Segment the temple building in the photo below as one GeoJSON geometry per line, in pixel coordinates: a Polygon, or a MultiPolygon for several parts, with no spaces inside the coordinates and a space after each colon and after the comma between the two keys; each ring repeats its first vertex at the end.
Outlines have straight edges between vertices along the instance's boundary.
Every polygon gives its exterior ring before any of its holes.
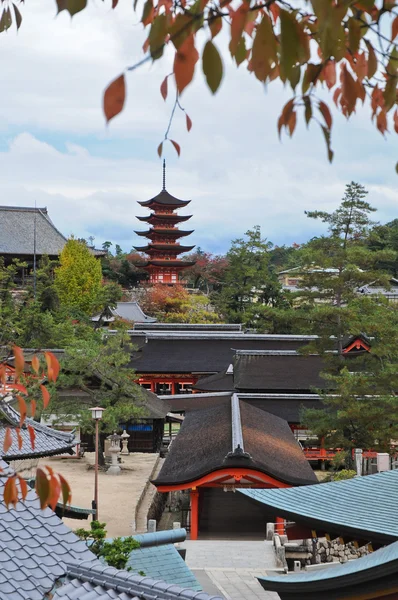
{"type": "Polygon", "coordinates": [[[188,261],[178,258],[179,254],[191,251],[195,246],[182,246],[178,240],[191,234],[193,230],[179,230],[177,224],[190,219],[192,215],[184,216],[178,215],[175,211],[188,205],[190,201],[179,200],[170,194],[165,188],[165,160],[163,166],[163,186],[161,191],[158,195],[147,201],[139,202],[140,205],[151,210],[151,214],[145,217],[137,216],[139,220],[149,224],[150,228],[145,231],[135,231],[138,235],[149,239],[147,246],[135,246],[135,250],[148,254],[146,262],[138,264],[149,272],[149,283],[155,283],[174,284],[181,283],[180,274],[182,270],[194,265],[194,261],[188,261]]]}

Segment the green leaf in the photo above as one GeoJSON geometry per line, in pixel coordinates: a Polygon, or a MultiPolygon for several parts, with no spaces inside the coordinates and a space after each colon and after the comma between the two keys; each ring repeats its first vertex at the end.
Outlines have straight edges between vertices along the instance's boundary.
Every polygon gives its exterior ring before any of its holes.
{"type": "Polygon", "coordinates": [[[149,40],[150,52],[153,60],[159,59],[163,54],[165,38],[167,33],[167,23],[166,16],[163,12],[163,14],[157,16],[153,22],[150,31],[149,36],[149,40]]]}
{"type": "Polygon", "coordinates": [[[247,52],[245,38],[242,36],[239,41],[238,44],[235,54],[235,59],[238,66],[245,60],[247,56],[247,52]]]}
{"type": "Polygon", "coordinates": [[[281,50],[281,67],[283,70],[285,77],[290,80],[290,76],[292,72],[293,66],[295,66],[298,60],[298,47],[300,42],[296,24],[295,16],[291,13],[285,10],[280,10],[281,32],[280,38],[281,50]]]}
{"type": "Polygon", "coordinates": [[[361,23],[356,17],[351,17],[348,21],[348,39],[349,47],[350,51],[354,54],[358,51],[360,45],[361,35],[362,35],[361,30],[361,23]]]}
{"type": "Polygon", "coordinates": [[[49,480],[46,473],[43,469],[39,467],[36,472],[36,476],[35,485],[36,492],[39,497],[41,506],[42,509],[46,507],[50,491],[50,485],[49,480]]]}
{"type": "Polygon", "coordinates": [[[73,16],[78,13],[82,11],[86,7],[87,3],[87,0],[67,0],[67,9],[71,16],[73,16]]]}
{"type": "Polygon", "coordinates": [[[210,41],[208,41],[205,46],[202,57],[202,68],[208,85],[213,94],[217,91],[221,82],[223,74],[223,67],[220,55],[214,44],[210,41]]]}

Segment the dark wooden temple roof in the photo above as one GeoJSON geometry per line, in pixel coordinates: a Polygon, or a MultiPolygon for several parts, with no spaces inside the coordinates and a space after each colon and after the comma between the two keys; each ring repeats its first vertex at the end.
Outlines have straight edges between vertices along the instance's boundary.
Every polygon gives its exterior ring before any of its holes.
{"type": "Polygon", "coordinates": [[[275,416],[251,406],[233,394],[230,403],[187,413],[179,433],[173,442],[158,477],[153,483],[157,485],[174,485],[192,482],[212,472],[226,468],[240,467],[256,470],[291,485],[307,485],[316,482],[316,477],[304,456],[287,422],[275,416]]]}
{"type": "Polygon", "coordinates": [[[229,332],[242,332],[242,324],[218,323],[169,323],[157,322],[152,324],[134,323],[134,330],[157,331],[173,331],[177,332],[184,331],[207,331],[222,332],[222,331],[229,332]]]}
{"type": "Polygon", "coordinates": [[[2,457],[7,460],[19,460],[27,458],[35,458],[68,453],[73,455],[73,448],[77,443],[74,432],[64,432],[53,429],[39,423],[27,417],[20,431],[23,442],[22,449],[18,448],[18,441],[15,429],[19,428],[20,414],[6,401],[0,399],[0,448],[3,449],[3,445],[7,428],[11,429],[13,442],[7,453],[2,453],[2,457]],[[35,447],[32,448],[29,432],[27,428],[28,424],[35,430],[35,447]]]}
{"type": "Polygon", "coordinates": [[[150,208],[154,206],[159,205],[166,207],[174,208],[178,208],[187,206],[191,202],[190,200],[186,201],[179,199],[170,194],[167,190],[163,189],[158,195],[154,197],[147,201],[137,202],[142,206],[150,208]]]}
{"type": "MultiPolygon", "coordinates": [[[[281,418],[291,423],[296,424],[300,423],[300,412],[302,408],[319,408],[322,406],[320,397],[316,394],[299,394],[295,393],[289,394],[265,393],[237,393],[238,397],[251,405],[281,418]]],[[[174,412],[186,412],[223,404],[227,404],[234,392],[214,392],[211,393],[180,394],[162,397],[166,400],[174,412]]]]}
{"type": "Polygon", "coordinates": [[[348,534],[358,539],[367,539],[380,543],[387,543],[398,540],[398,513],[396,509],[396,502],[398,486],[398,469],[372,475],[364,476],[342,481],[323,483],[319,486],[312,486],[304,491],[297,488],[292,488],[284,490],[280,493],[275,490],[245,490],[244,494],[283,517],[309,525],[313,529],[319,529],[327,532],[331,530],[341,534],[348,534]]]}
{"type": "Polygon", "coordinates": [[[202,391],[235,391],[233,373],[233,371],[228,369],[222,371],[205,377],[200,378],[194,387],[195,390],[202,391]]]}
{"type": "Polygon", "coordinates": [[[277,351],[273,350],[269,351],[237,350],[233,360],[234,369],[233,376],[235,389],[242,390],[309,390],[313,388],[326,388],[330,386],[319,374],[327,367],[321,355],[303,355],[293,350],[277,351]]]}
{"type": "Polygon", "coordinates": [[[280,600],[317,600],[360,599],[385,598],[390,600],[397,599],[398,579],[398,541],[361,558],[336,566],[332,569],[328,568],[315,571],[271,577],[257,577],[264,590],[278,592],[280,600]]]}
{"type": "MultiPolygon", "coordinates": [[[[207,332],[151,331],[145,332],[132,332],[132,343],[140,349],[133,354],[130,366],[140,373],[216,373],[226,369],[232,361],[237,349],[243,350],[296,349],[310,341],[311,336],[285,336],[253,334],[248,334],[241,332],[207,332]]],[[[304,389],[309,389],[307,384],[304,389]]]]}

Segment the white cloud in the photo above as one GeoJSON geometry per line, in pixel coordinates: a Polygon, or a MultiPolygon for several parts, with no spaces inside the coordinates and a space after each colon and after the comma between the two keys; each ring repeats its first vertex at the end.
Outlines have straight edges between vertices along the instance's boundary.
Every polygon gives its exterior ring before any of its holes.
{"type": "MultiPolygon", "coordinates": [[[[165,74],[170,73],[170,58],[128,74],[128,92],[126,110],[106,128],[101,110],[101,99],[104,86],[126,66],[139,60],[145,35],[129,4],[121,2],[114,12],[104,3],[89,3],[89,9],[71,19],[64,13],[55,18],[55,6],[44,0],[22,6],[24,19],[20,32],[0,35],[3,92],[0,131],[3,135],[1,194],[4,204],[47,205],[55,224],[67,235],[73,232],[80,237],[95,234],[98,244],[107,238],[128,248],[141,240],[133,236],[133,230],[144,228],[134,215],[146,213],[135,203],[157,194],[161,181],[161,165],[155,150],[166,128],[172,104],[173,88],[166,104],[160,97],[159,86],[165,74]]],[[[219,93],[213,98],[204,85],[198,62],[196,80],[183,96],[182,103],[193,121],[193,131],[186,133],[184,115],[177,114],[170,136],[182,145],[182,156],[178,160],[171,145],[166,146],[168,189],[181,198],[192,198],[191,211],[195,217],[186,225],[195,229],[192,240],[207,250],[221,251],[227,248],[231,238],[238,237],[255,224],[262,226],[264,236],[277,243],[302,241],[320,231],[318,225],[304,217],[304,209],[332,209],[340,200],[347,182],[357,179],[370,190],[369,200],[380,209],[379,218],[385,220],[395,218],[398,198],[392,140],[387,144],[369,123],[363,110],[351,124],[337,114],[333,136],[333,146],[336,152],[334,164],[329,166],[321,132],[312,127],[308,133],[301,123],[292,140],[277,141],[276,122],[282,105],[291,95],[279,85],[271,85],[267,91],[241,67],[238,71],[225,59],[226,76],[219,93]]]]}

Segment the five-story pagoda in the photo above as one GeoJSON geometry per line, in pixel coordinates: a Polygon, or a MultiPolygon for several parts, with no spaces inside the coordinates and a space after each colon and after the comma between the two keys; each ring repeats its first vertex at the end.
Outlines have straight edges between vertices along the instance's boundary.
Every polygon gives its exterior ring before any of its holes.
{"type": "Polygon", "coordinates": [[[139,247],[135,246],[136,251],[145,252],[148,256],[148,261],[139,265],[147,270],[150,276],[149,283],[156,283],[175,284],[179,282],[179,275],[182,270],[194,265],[195,261],[185,261],[177,257],[179,254],[190,251],[195,247],[181,245],[178,239],[190,235],[194,230],[186,231],[178,229],[177,224],[190,219],[192,215],[180,216],[175,211],[188,205],[190,201],[179,200],[167,192],[165,186],[165,161],[163,161],[163,188],[157,196],[145,202],[138,202],[142,206],[148,208],[152,211],[150,215],[145,217],[137,216],[138,219],[151,225],[150,229],[141,232],[136,230],[137,235],[149,238],[149,243],[145,246],[139,247]]]}

